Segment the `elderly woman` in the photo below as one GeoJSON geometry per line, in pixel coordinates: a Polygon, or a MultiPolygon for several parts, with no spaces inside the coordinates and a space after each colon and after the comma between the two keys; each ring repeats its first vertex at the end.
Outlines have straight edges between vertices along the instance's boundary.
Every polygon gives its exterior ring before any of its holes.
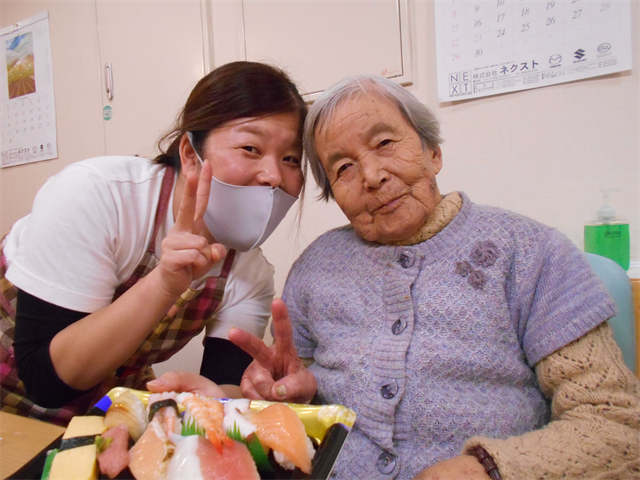
{"type": "Polygon", "coordinates": [[[246,396],[272,400],[307,401],[345,405],[357,412],[357,421],[334,468],[335,479],[469,479],[636,478],[640,469],[640,384],[624,363],[606,320],[616,313],[615,306],[579,251],[557,230],[506,210],[476,205],[461,191],[441,195],[435,178],[443,166],[438,123],[429,110],[403,88],[381,77],[361,76],[344,80],[323,94],[312,107],[305,125],[305,145],[311,170],[326,199],[334,198],[351,224],[326,233],[311,244],[293,266],[283,294],[293,329],[289,326],[284,304],[274,304],[275,345],[270,349],[237,328],[228,337],[257,358],[246,371],[241,385],[246,396]]]}

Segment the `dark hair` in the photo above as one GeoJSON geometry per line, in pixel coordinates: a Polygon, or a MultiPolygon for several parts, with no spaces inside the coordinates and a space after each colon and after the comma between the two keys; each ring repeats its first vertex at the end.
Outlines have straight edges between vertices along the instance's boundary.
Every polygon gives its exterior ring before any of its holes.
{"type": "Polygon", "coordinates": [[[300,137],[308,108],[294,84],[286,73],[278,68],[262,63],[241,61],[225,64],[212,71],[200,80],[191,92],[171,131],[159,141],[158,146],[161,153],[154,159],[154,163],[173,166],[179,171],[180,167],[179,145],[182,135],[187,132],[193,132],[195,150],[201,153],[203,144],[210,132],[230,121],[247,117],[261,117],[281,113],[297,113],[300,118],[300,137]],[[171,142],[166,150],[161,145],[171,142]]]}

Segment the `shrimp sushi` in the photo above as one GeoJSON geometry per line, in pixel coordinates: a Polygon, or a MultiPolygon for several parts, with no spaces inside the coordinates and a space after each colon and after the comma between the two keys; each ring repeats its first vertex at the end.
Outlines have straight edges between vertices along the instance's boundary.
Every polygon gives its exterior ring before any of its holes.
{"type": "Polygon", "coordinates": [[[224,414],[224,406],[219,401],[196,395],[192,395],[183,399],[181,403],[185,406],[184,422],[187,432],[193,434],[204,435],[209,440],[219,453],[222,453],[222,449],[223,445],[228,446],[232,445],[232,441],[226,434],[223,426],[224,414]]]}
{"type": "Polygon", "coordinates": [[[286,469],[297,467],[305,473],[311,474],[311,462],[315,452],[312,444],[306,433],[304,425],[294,410],[281,403],[275,403],[251,415],[250,420],[256,427],[256,435],[263,445],[274,450],[274,458],[286,469]]]}

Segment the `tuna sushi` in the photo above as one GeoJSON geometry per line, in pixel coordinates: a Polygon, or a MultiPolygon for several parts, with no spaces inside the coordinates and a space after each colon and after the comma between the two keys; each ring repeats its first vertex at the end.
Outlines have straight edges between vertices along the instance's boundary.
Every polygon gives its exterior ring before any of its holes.
{"type": "Polygon", "coordinates": [[[127,428],[123,425],[119,425],[108,430],[101,435],[96,443],[98,447],[97,459],[101,473],[113,479],[128,466],[129,460],[128,446],[129,436],[127,428]]]}
{"type": "Polygon", "coordinates": [[[175,452],[168,466],[168,478],[175,480],[260,480],[260,476],[250,453],[246,446],[242,443],[232,440],[225,445],[221,452],[209,441],[205,437],[198,435],[184,437],[177,441],[175,452]]]}

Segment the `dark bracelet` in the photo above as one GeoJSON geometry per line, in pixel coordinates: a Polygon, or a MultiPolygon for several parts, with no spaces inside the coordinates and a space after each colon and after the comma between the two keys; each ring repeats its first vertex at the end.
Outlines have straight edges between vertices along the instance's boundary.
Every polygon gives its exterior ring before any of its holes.
{"type": "Polygon", "coordinates": [[[478,460],[484,467],[486,472],[492,480],[503,480],[499,472],[498,467],[494,460],[484,448],[480,446],[476,446],[476,448],[470,453],[478,459],[478,460]]]}

